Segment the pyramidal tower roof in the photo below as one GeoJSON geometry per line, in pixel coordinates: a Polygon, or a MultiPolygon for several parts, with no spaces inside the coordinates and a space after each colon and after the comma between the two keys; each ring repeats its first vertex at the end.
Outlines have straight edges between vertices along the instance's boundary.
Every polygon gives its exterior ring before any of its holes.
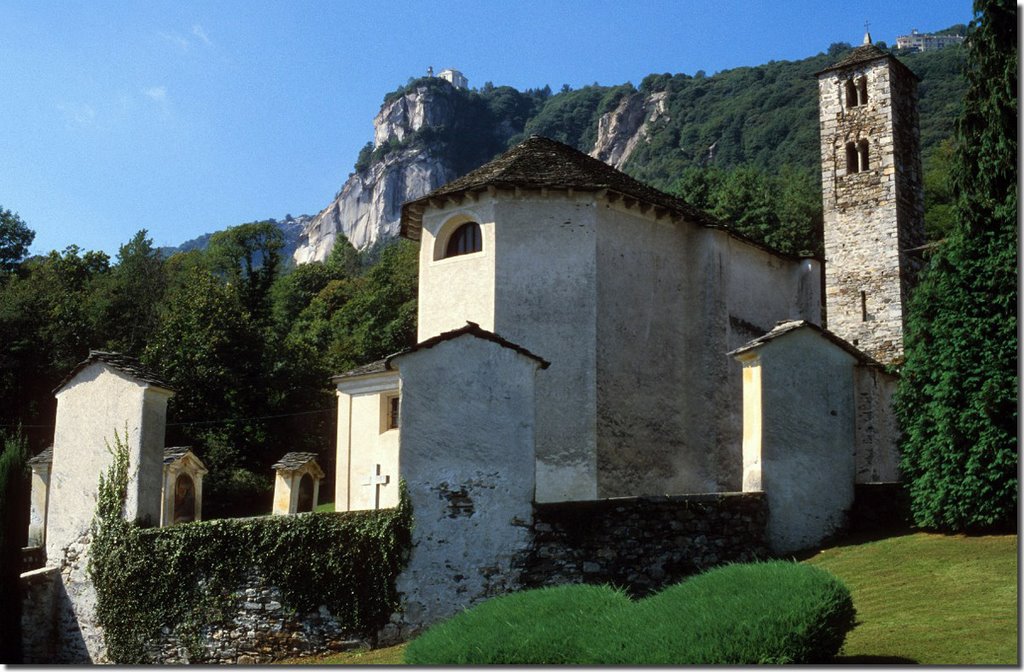
{"type": "Polygon", "coordinates": [[[571,190],[579,192],[596,192],[605,191],[636,200],[707,226],[726,228],[714,218],[679,199],[642,183],[601,161],[559,142],[545,137],[534,135],[486,164],[418,199],[405,203],[402,208],[401,236],[419,241],[423,211],[430,205],[440,205],[450,198],[460,198],[465,194],[492,189],[530,189],[571,190]]]}
{"type": "Polygon", "coordinates": [[[818,72],[818,76],[828,72],[852,67],[881,59],[888,59],[916,80],[921,81],[919,77],[903,63],[889,53],[881,49],[871,42],[870,34],[866,33],[863,44],[846,53],[840,60],[818,72]]]}

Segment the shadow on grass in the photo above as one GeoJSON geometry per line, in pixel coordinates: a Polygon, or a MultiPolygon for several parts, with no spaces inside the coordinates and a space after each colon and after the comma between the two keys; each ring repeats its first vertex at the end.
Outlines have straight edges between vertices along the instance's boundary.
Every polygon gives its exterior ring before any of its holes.
{"type": "Polygon", "coordinates": [[[898,656],[870,655],[854,655],[852,656],[839,656],[834,659],[833,664],[846,665],[880,664],[899,665],[919,664],[917,660],[898,656]]]}
{"type": "Polygon", "coordinates": [[[821,550],[849,546],[855,546],[874,541],[911,535],[921,531],[916,528],[902,526],[888,526],[873,530],[850,532],[838,537],[825,540],[820,546],[787,554],[784,556],[801,562],[817,555],[821,550]]]}

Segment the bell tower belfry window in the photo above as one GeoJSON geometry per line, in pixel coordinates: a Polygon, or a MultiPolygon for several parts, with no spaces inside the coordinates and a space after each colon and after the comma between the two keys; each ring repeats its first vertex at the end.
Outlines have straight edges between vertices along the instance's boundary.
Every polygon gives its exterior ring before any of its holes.
{"type": "Polygon", "coordinates": [[[904,309],[922,261],[915,250],[923,244],[923,205],[916,75],[892,55],[875,47],[866,34],[864,43],[818,74],[820,115],[824,225],[826,327],[880,362],[897,365],[903,358],[904,309]],[[865,319],[865,295],[871,299],[870,319],[865,319]]]}

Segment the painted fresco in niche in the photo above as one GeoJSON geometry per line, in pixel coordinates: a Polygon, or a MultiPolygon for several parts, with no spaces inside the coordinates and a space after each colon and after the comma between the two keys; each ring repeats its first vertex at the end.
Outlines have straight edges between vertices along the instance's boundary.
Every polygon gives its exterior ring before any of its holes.
{"type": "Polygon", "coordinates": [[[196,493],[193,479],[187,474],[182,473],[178,475],[175,485],[174,507],[173,524],[188,522],[192,522],[196,520],[195,509],[196,493]]]}
{"type": "Polygon", "coordinates": [[[297,512],[309,512],[313,511],[313,479],[311,475],[307,473],[300,478],[297,506],[297,512]]]}

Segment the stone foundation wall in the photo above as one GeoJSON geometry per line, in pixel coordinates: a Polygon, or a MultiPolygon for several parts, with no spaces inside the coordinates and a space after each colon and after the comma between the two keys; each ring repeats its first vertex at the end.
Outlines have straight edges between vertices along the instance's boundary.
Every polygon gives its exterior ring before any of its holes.
{"type": "Polygon", "coordinates": [[[56,615],[59,584],[59,573],[55,567],[45,567],[21,573],[22,603],[21,615],[23,662],[27,664],[40,664],[53,662],[57,646],[56,615]]]}
{"type": "Polygon", "coordinates": [[[252,575],[233,595],[225,613],[229,615],[222,623],[203,626],[198,651],[192,651],[176,630],[165,626],[160,638],[150,644],[148,650],[151,662],[161,664],[204,663],[209,664],[262,664],[290,657],[369,646],[368,642],[342,630],[336,619],[324,605],[312,613],[297,613],[282,604],[280,590],[267,584],[262,578],[252,575]]]}
{"type": "Polygon", "coordinates": [[[765,541],[767,503],[763,493],[727,493],[721,494],[625,498],[535,505],[533,526],[534,542],[522,565],[522,582],[525,588],[572,583],[609,584],[624,587],[633,596],[642,596],[709,568],[728,562],[744,562],[770,557],[765,541]]]}

